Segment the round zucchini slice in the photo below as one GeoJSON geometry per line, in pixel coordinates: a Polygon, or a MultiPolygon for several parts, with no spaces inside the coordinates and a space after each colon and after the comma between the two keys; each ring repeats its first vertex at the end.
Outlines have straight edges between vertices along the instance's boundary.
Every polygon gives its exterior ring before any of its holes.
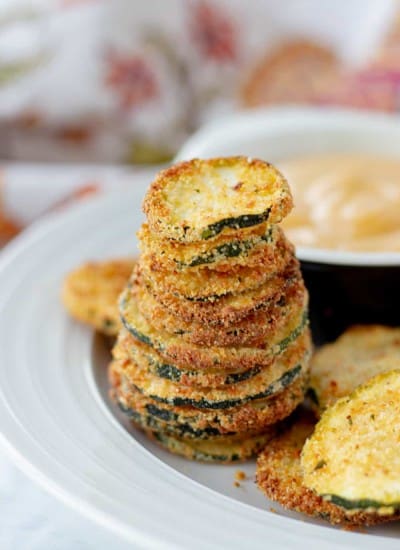
{"type": "MultiPolygon", "coordinates": [[[[195,321],[217,326],[228,326],[239,321],[250,314],[270,307],[271,300],[277,300],[284,295],[288,287],[301,278],[298,260],[292,258],[285,270],[272,277],[257,288],[239,293],[229,293],[223,296],[202,300],[194,300],[160,289],[156,291],[148,280],[143,281],[149,291],[155,299],[172,313],[188,323],[195,321]]],[[[140,276],[140,270],[136,269],[136,276],[140,276]]]]}
{"type": "Polygon", "coordinates": [[[309,394],[312,402],[318,413],[334,403],[337,399],[348,395],[359,385],[367,381],[377,374],[400,368],[400,328],[396,328],[377,325],[353,326],[344,332],[335,342],[321,347],[314,355],[311,362],[310,381],[310,389],[309,394]]]}
{"type": "MultiPolygon", "coordinates": [[[[118,344],[121,349],[121,354],[130,358],[141,367],[146,369],[155,376],[188,386],[207,387],[220,387],[248,380],[260,372],[263,367],[257,365],[253,368],[244,371],[242,370],[231,372],[222,372],[218,369],[200,370],[192,370],[190,366],[184,369],[171,363],[166,362],[155,349],[135,339],[126,329],[122,329],[119,335],[118,344]]],[[[271,356],[271,362],[275,359],[271,356]]]]}
{"type": "Polygon", "coordinates": [[[143,206],[151,230],[167,238],[187,242],[211,239],[222,233],[231,233],[239,229],[255,226],[267,221],[271,224],[279,223],[292,209],[293,201],[287,181],[279,171],[270,164],[261,160],[242,157],[230,157],[204,160],[195,159],[177,164],[159,173],[147,192],[143,206]]]}
{"type": "Polygon", "coordinates": [[[196,409],[190,406],[178,407],[158,402],[145,396],[124,382],[118,372],[120,365],[116,362],[112,362],[110,369],[110,378],[112,386],[117,389],[115,393],[118,400],[126,410],[131,409],[145,415],[149,415],[166,424],[178,433],[185,434],[185,437],[218,437],[218,433],[223,435],[256,434],[262,432],[266,427],[279,421],[286,417],[303,401],[308,379],[306,374],[302,375],[285,389],[281,392],[266,399],[250,402],[236,408],[219,410],[196,409]]]}
{"type": "Polygon", "coordinates": [[[218,271],[205,267],[201,270],[194,271],[188,270],[181,271],[177,270],[170,270],[160,257],[156,261],[146,254],[141,254],[140,265],[144,279],[149,281],[155,292],[170,292],[191,300],[215,299],[230,293],[236,293],[254,289],[258,287],[277,274],[284,270],[294,255],[293,245],[287,241],[282,233],[282,238],[277,243],[276,247],[268,249],[266,254],[261,255],[256,265],[250,266],[246,265],[233,267],[228,271],[218,271]]]}
{"type": "Polygon", "coordinates": [[[189,323],[181,320],[178,316],[172,314],[154,298],[144,285],[138,284],[132,284],[132,295],[127,298],[126,306],[128,310],[130,301],[136,300],[141,313],[155,329],[179,336],[187,342],[202,346],[255,346],[262,345],[266,339],[270,339],[286,325],[290,315],[298,316],[298,313],[307,307],[307,294],[302,280],[298,280],[288,287],[285,295],[279,297],[276,302],[271,301],[271,307],[254,312],[241,320],[229,326],[223,327],[213,326],[196,322],[189,323]]]}
{"type": "Polygon", "coordinates": [[[121,362],[120,372],[123,380],[145,395],[158,402],[165,403],[175,406],[189,406],[203,409],[224,409],[236,407],[252,401],[269,397],[280,392],[308,370],[308,365],[311,344],[309,334],[305,333],[295,344],[291,346],[272,363],[251,379],[222,388],[197,388],[175,383],[168,380],[156,377],[149,373],[146,368],[141,368],[137,363],[127,360],[123,350],[119,350],[118,343],[113,352],[114,357],[121,362]]]}
{"type": "Polygon", "coordinates": [[[303,310],[289,319],[287,325],[270,339],[266,339],[262,347],[219,347],[215,346],[207,348],[185,342],[180,335],[171,335],[163,331],[154,329],[141,314],[136,301],[130,299],[131,289],[127,287],[120,298],[120,313],[122,321],[127,330],[138,340],[156,349],[164,359],[184,368],[192,364],[194,369],[214,369],[218,368],[229,372],[250,369],[257,365],[266,366],[270,364],[272,356],[279,354],[287,345],[301,334],[308,323],[308,316],[307,311],[303,310]]]}
{"type": "Polygon", "coordinates": [[[331,502],[349,511],[363,511],[374,514],[391,515],[400,509],[400,456],[399,452],[400,432],[400,371],[391,371],[376,376],[364,385],[357,388],[350,396],[342,398],[325,411],[314,432],[303,448],[301,459],[305,485],[331,502]]]}
{"type": "Polygon", "coordinates": [[[205,266],[222,271],[227,271],[238,265],[256,265],[260,260],[260,256],[265,254],[267,248],[273,248],[280,237],[281,231],[279,227],[263,224],[255,228],[252,233],[239,231],[232,235],[221,235],[211,241],[201,241],[193,243],[182,243],[160,237],[156,234],[151,232],[146,222],[139,230],[138,235],[142,252],[148,254],[153,262],[161,260],[166,269],[201,269],[205,266]]]}
{"type": "Polygon", "coordinates": [[[264,448],[258,456],[257,461],[256,479],[258,486],[267,498],[277,502],[288,509],[303,513],[310,516],[327,520],[333,524],[338,524],[346,526],[371,525],[395,519],[397,516],[372,514],[361,511],[355,512],[349,511],[326,500],[304,485],[300,459],[301,451],[307,438],[311,436],[315,426],[316,420],[312,414],[305,410],[299,410],[291,420],[288,426],[264,448]]]}
{"type": "Polygon", "coordinates": [[[65,307],[71,316],[93,327],[100,332],[109,335],[115,336],[118,332],[121,325],[118,310],[118,297],[127,283],[137,260],[130,259],[113,260],[102,262],[90,262],[83,265],[69,274],[64,281],[62,292],[62,300],[65,307]]]}
{"type": "Polygon", "coordinates": [[[243,436],[233,431],[221,430],[217,426],[200,425],[192,420],[190,416],[187,418],[179,417],[179,413],[161,408],[156,402],[143,396],[143,395],[127,386],[122,379],[120,371],[120,366],[117,361],[112,361],[109,366],[109,376],[112,389],[111,394],[112,398],[123,412],[131,419],[136,419],[145,428],[157,431],[161,431],[180,438],[193,439],[218,439],[222,437],[234,440],[243,436]]]}
{"type": "Polygon", "coordinates": [[[156,414],[151,414],[146,411],[141,413],[132,407],[126,406],[125,401],[121,392],[116,392],[115,399],[122,412],[126,414],[133,422],[143,428],[158,432],[162,432],[167,435],[187,440],[200,440],[217,441],[222,439],[230,442],[243,436],[241,435],[237,436],[233,431],[232,434],[221,434],[216,428],[207,428],[203,429],[197,428],[193,428],[190,423],[170,424],[158,418],[156,414]]]}
{"type": "Polygon", "coordinates": [[[241,462],[247,460],[259,452],[268,442],[274,436],[274,429],[270,427],[264,434],[247,438],[237,442],[209,441],[189,441],[176,438],[162,432],[146,431],[147,435],[163,447],[172,453],[180,455],[187,459],[192,460],[209,463],[216,463],[225,464],[235,462],[241,462]]]}

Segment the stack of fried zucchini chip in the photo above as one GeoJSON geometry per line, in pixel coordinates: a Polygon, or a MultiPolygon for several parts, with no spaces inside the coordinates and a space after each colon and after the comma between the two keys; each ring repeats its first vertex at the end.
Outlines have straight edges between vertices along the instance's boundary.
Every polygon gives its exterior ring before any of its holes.
{"type": "Polygon", "coordinates": [[[278,224],[292,209],[292,199],[287,182],[277,170],[266,162],[239,157],[184,162],[161,172],[150,187],[143,204],[147,220],[139,231],[141,256],[120,299],[120,313],[123,326],[113,350],[110,378],[114,398],[133,423],[170,451],[191,459],[224,463],[246,459],[264,447],[274,433],[276,423],[290,414],[303,399],[307,384],[311,343],[307,315],[308,298],[293,249],[278,224]]]}

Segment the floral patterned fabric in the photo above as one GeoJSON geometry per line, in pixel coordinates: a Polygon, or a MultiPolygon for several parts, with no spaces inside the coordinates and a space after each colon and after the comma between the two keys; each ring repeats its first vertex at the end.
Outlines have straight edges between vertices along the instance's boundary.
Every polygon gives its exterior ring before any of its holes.
{"type": "Polygon", "coordinates": [[[277,103],[308,103],[322,105],[339,105],[395,112],[399,110],[400,68],[400,25],[396,18],[397,2],[393,0],[338,0],[332,3],[322,3],[317,0],[246,0],[112,0],[3,0],[0,6],[0,152],[2,158],[31,160],[157,163],[170,158],[190,133],[205,121],[233,110],[277,103]]]}

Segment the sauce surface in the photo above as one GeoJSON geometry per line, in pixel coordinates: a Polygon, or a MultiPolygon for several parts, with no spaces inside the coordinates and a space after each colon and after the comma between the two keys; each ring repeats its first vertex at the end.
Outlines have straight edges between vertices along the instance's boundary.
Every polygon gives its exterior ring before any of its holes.
{"type": "Polygon", "coordinates": [[[282,224],[289,238],[298,246],[324,248],[351,251],[379,252],[400,251],[400,160],[357,154],[328,154],[330,155],[301,157],[280,163],[278,167],[286,177],[292,190],[295,206],[292,212],[282,224]]]}

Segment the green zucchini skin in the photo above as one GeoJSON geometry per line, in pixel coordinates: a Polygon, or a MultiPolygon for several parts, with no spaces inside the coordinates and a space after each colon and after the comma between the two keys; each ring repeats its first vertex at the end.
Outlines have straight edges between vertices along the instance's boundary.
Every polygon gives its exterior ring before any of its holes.
{"type": "MultiPolygon", "coordinates": [[[[307,326],[309,322],[308,317],[308,309],[305,309],[298,326],[285,338],[278,343],[274,352],[274,356],[278,355],[284,351],[296,338],[300,336],[307,326]]],[[[161,353],[165,352],[165,347],[158,341],[154,342],[150,337],[136,329],[132,324],[127,321],[124,315],[120,315],[121,321],[123,325],[134,338],[160,352],[161,353]]],[[[161,367],[161,370],[165,376],[161,376],[168,379],[168,375],[179,377],[181,376],[178,372],[179,369],[174,365],[169,364],[164,367],[161,367]]],[[[124,311],[124,300],[122,296],[120,304],[120,311],[124,311]]],[[[180,381],[177,379],[169,378],[174,381],[180,381]]],[[[237,382],[241,381],[239,378],[237,382]]],[[[231,381],[226,383],[233,383],[231,381]]]]}
{"type": "Polygon", "coordinates": [[[250,227],[260,224],[268,220],[272,208],[270,208],[259,214],[250,214],[226,218],[209,225],[202,231],[201,236],[202,239],[207,240],[216,236],[222,232],[225,228],[238,229],[250,227]]]}
{"type": "Polygon", "coordinates": [[[163,431],[173,436],[177,437],[201,440],[207,440],[211,438],[215,439],[224,436],[235,436],[236,432],[231,432],[222,434],[215,428],[209,427],[202,429],[193,428],[188,422],[180,423],[176,422],[177,418],[173,419],[172,415],[176,417],[172,412],[160,409],[155,406],[150,405],[146,406],[148,414],[144,415],[133,409],[125,406],[121,401],[117,400],[118,407],[130,419],[145,429],[150,429],[156,431],[163,431]],[[171,425],[167,424],[174,420],[176,421],[171,425]],[[165,413],[171,413],[170,415],[165,413]]]}
{"type": "MultiPolygon", "coordinates": [[[[185,438],[210,439],[220,439],[221,436],[236,436],[240,433],[248,432],[249,427],[244,423],[239,422],[239,427],[233,427],[238,425],[234,419],[239,411],[238,408],[223,410],[204,411],[204,410],[189,408],[172,408],[168,405],[164,403],[159,403],[146,397],[146,402],[141,406],[140,413],[144,416],[152,416],[154,420],[163,426],[164,431],[170,430],[173,433],[185,433],[185,438]],[[233,428],[227,428],[230,424],[233,428]]],[[[249,404],[249,415],[252,410],[256,411],[260,410],[262,415],[265,408],[268,412],[271,400],[267,399],[260,402],[256,401],[249,404]]],[[[116,399],[120,401],[123,409],[131,409],[136,411],[135,403],[128,405],[123,396],[116,394],[116,399]]],[[[295,403],[291,410],[300,402],[297,395],[288,393],[287,399],[294,399],[295,403]]],[[[264,425],[257,423],[253,429],[257,432],[262,430],[264,425]]],[[[129,386],[124,386],[123,393],[129,395],[129,386]]],[[[303,391],[305,391],[305,381],[303,378],[303,391]]],[[[290,385],[285,392],[290,392],[290,385]]],[[[271,420],[267,423],[271,425],[271,420]]]]}
{"type": "MultiPolygon", "coordinates": [[[[180,382],[183,376],[190,376],[195,382],[197,373],[196,371],[185,371],[172,364],[155,361],[152,357],[145,355],[149,365],[150,365],[149,372],[159,377],[175,382],[180,382]]],[[[221,385],[229,385],[241,382],[249,379],[257,375],[262,370],[263,366],[261,365],[256,365],[256,366],[243,372],[231,373],[226,375],[221,385]]]]}
{"type": "Polygon", "coordinates": [[[153,367],[156,375],[162,378],[175,382],[180,382],[182,375],[182,371],[173,365],[169,364],[156,362],[157,363],[153,363],[153,367]]]}
{"type": "Polygon", "coordinates": [[[297,339],[302,333],[309,323],[308,310],[306,309],[303,314],[299,325],[285,338],[278,343],[278,347],[277,356],[288,348],[287,347],[297,339]]]}
{"type": "MultiPolygon", "coordinates": [[[[148,358],[149,363],[152,363],[152,368],[151,372],[157,376],[174,382],[180,382],[183,375],[188,375],[196,379],[196,371],[185,371],[171,364],[155,362],[152,359],[148,358]]],[[[230,385],[242,382],[250,379],[257,375],[264,368],[261,364],[242,372],[227,374],[221,385],[230,385]]],[[[283,348],[279,348],[282,354],[289,346],[301,333],[293,337],[293,339],[287,340],[286,344],[283,348]]]]}
{"type": "Polygon", "coordinates": [[[139,341],[154,348],[158,349],[162,351],[163,350],[163,346],[159,345],[156,347],[150,337],[137,330],[137,329],[127,322],[125,318],[122,315],[121,318],[123,324],[128,331],[139,341]]]}
{"type": "MultiPolygon", "coordinates": [[[[184,374],[194,377],[196,377],[196,371],[189,371],[185,373],[181,370],[173,365],[160,363],[154,364],[154,373],[161,378],[167,379],[174,382],[179,382],[184,374]]],[[[262,370],[263,366],[256,365],[255,367],[242,372],[228,374],[222,382],[223,385],[230,385],[247,380],[257,375],[262,370]]]]}
{"type": "MultiPolygon", "coordinates": [[[[298,364],[293,368],[286,372],[277,380],[261,391],[251,395],[238,399],[230,399],[215,401],[210,401],[204,398],[194,400],[194,399],[178,397],[173,398],[163,397],[151,394],[146,396],[160,403],[163,403],[178,407],[183,406],[189,406],[200,409],[218,409],[216,410],[233,408],[247,403],[252,401],[269,397],[275,393],[285,388],[289,385],[302,373],[303,369],[302,365],[298,364]]],[[[141,393],[143,393],[140,387],[136,386],[135,384],[131,384],[135,389],[141,393]]]]}
{"type": "MultiPolygon", "coordinates": [[[[241,460],[241,458],[237,453],[222,455],[224,454],[209,454],[195,450],[194,449],[191,458],[198,461],[211,463],[212,462],[220,463],[233,462],[237,462],[241,460]]],[[[153,435],[161,445],[171,452],[174,452],[174,443],[179,445],[179,442],[170,441],[172,440],[167,435],[161,432],[154,432],[153,435]]]]}
{"type": "Polygon", "coordinates": [[[306,397],[308,397],[312,403],[318,407],[320,406],[320,405],[316,391],[311,387],[310,386],[307,390],[306,397]]]}
{"type": "Polygon", "coordinates": [[[389,504],[382,503],[375,500],[369,499],[349,500],[339,496],[335,495],[322,495],[324,499],[329,501],[336,505],[341,507],[347,510],[360,510],[371,509],[388,508],[392,508],[395,510],[400,510],[400,502],[397,502],[389,504]]]}
{"type": "Polygon", "coordinates": [[[257,245],[258,242],[263,241],[267,243],[272,242],[272,227],[268,231],[265,235],[261,236],[259,241],[252,239],[242,241],[240,240],[234,240],[219,246],[209,252],[194,257],[188,263],[176,261],[178,268],[193,267],[213,263],[221,256],[228,258],[234,258],[246,253],[257,245]]]}

